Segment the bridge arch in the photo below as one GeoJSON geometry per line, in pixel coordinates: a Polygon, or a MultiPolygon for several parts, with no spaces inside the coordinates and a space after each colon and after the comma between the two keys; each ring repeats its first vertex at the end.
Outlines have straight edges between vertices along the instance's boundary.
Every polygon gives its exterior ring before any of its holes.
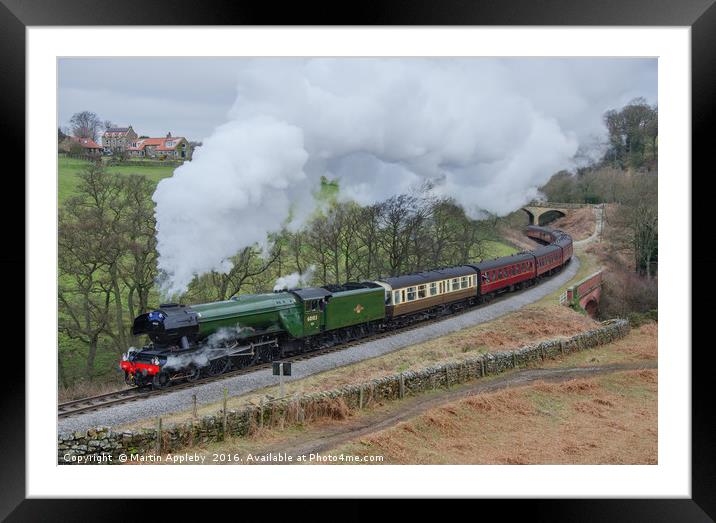
{"type": "Polygon", "coordinates": [[[599,311],[599,304],[597,298],[593,297],[586,302],[584,308],[588,315],[592,318],[597,318],[599,311]]]}
{"type": "Polygon", "coordinates": [[[589,206],[589,204],[566,203],[544,202],[533,202],[521,208],[528,215],[529,221],[529,225],[544,225],[552,221],[558,217],[566,216],[567,212],[571,209],[575,209],[589,206]]]}
{"type": "Polygon", "coordinates": [[[526,208],[522,208],[522,209],[528,216],[529,221],[529,225],[535,225],[535,216],[531,211],[526,208]]]}
{"type": "Polygon", "coordinates": [[[561,217],[566,216],[566,213],[561,210],[557,209],[549,209],[539,215],[537,225],[545,225],[561,217]]]}

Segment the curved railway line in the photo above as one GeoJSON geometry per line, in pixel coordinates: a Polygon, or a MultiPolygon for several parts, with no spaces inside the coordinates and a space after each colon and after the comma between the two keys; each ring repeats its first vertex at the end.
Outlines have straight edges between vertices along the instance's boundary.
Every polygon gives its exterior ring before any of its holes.
{"type": "MultiPolygon", "coordinates": [[[[58,405],[58,418],[65,418],[84,413],[102,410],[113,406],[137,401],[190,388],[203,384],[252,373],[262,370],[271,368],[272,362],[261,364],[231,371],[215,376],[203,378],[189,382],[178,383],[170,387],[161,389],[141,388],[131,388],[66,402],[58,405]]],[[[302,361],[327,354],[344,350],[357,345],[393,336],[399,333],[406,332],[461,315],[487,304],[497,303],[512,296],[518,295],[532,288],[550,280],[561,273],[561,269],[552,275],[545,277],[536,285],[529,286],[519,291],[502,294],[488,302],[466,307],[457,312],[448,315],[415,322],[409,325],[395,328],[371,335],[351,340],[341,344],[285,358],[281,361],[292,362],[302,361]]]]}

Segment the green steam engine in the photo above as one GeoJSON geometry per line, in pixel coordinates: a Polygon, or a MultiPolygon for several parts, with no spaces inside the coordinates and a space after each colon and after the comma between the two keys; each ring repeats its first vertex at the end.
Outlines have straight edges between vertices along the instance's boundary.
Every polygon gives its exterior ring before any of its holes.
{"type": "Polygon", "coordinates": [[[162,304],[158,309],[139,316],[133,321],[133,335],[147,335],[152,343],[138,350],[132,349],[124,355],[120,367],[124,370],[127,383],[138,386],[151,385],[161,388],[176,379],[196,380],[203,375],[218,375],[232,367],[239,368],[343,342],[366,335],[377,330],[385,315],[385,291],[379,284],[369,282],[334,287],[310,288],[256,295],[241,295],[225,301],[190,306],[175,304],[162,304]]]}

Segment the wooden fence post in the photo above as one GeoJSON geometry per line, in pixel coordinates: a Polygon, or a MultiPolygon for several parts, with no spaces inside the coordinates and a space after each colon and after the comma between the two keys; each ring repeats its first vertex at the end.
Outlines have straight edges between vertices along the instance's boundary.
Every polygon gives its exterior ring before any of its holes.
{"type": "Polygon", "coordinates": [[[404,392],[405,394],[404,387],[404,376],[402,372],[401,371],[399,378],[399,396],[401,399],[404,398],[404,392]]]}
{"type": "Polygon", "coordinates": [[[159,456],[160,455],[162,451],[162,419],[160,415],[157,419],[157,433],[156,448],[156,452],[159,456]]]}
{"type": "Polygon", "coordinates": [[[224,390],[223,407],[223,436],[224,440],[226,439],[227,431],[227,417],[228,415],[227,410],[228,390],[225,386],[224,390]]]}
{"type": "Polygon", "coordinates": [[[192,412],[192,416],[195,420],[197,417],[197,398],[195,393],[192,397],[193,405],[192,412]]]}

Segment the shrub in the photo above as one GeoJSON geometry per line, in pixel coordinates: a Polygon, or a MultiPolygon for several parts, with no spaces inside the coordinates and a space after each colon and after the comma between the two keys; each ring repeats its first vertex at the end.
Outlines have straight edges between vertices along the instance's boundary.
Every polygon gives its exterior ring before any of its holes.
{"type": "Polygon", "coordinates": [[[658,297],[658,283],[657,278],[651,278],[625,271],[612,271],[606,277],[603,285],[600,306],[600,315],[603,319],[617,317],[628,318],[634,327],[651,320],[657,321],[658,297]]]}

